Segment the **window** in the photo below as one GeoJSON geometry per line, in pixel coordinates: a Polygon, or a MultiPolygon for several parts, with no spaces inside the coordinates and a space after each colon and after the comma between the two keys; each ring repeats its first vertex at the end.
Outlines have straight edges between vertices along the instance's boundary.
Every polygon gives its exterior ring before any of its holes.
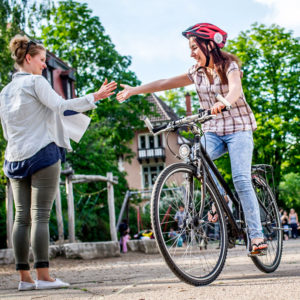
{"type": "Polygon", "coordinates": [[[148,188],[153,186],[155,182],[155,181],[159,174],[163,169],[164,168],[163,164],[158,164],[160,165],[152,165],[142,166],[143,174],[143,188],[148,188]]]}
{"type": "Polygon", "coordinates": [[[144,135],[139,135],[139,143],[138,145],[139,149],[152,149],[162,147],[162,143],[161,139],[162,139],[161,135],[155,135],[157,136],[142,134],[144,135]]]}
{"type": "Polygon", "coordinates": [[[158,162],[158,159],[162,159],[164,162],[165,158],[165,150],[162,144],[162,136],[160,135],[155,136],[148,134],[142,134],[138,136],[138,159],[141,164],[144,160],[146,160],[148,164],[150,159],[155,159],[156,162],[158,162]]]}
{"type": "Polygon", "coordinates": [[[73,81],[68,80],[67,83],[67,99],[69,99],[73,98],[72,82],[73,81]]]}
{"type": "Polygon", "coordinates": [[[43,73],[46,78],[53,88],[53,72],[52,68],[48,67],[45,69],[45,73],[43,73]]]}
{"type": "Polygon", "coordinates": [[[140,147],[138,148],[145,149],[146,149],[146,136],[142,135],[141,137],[140,135],[140,147]]]}

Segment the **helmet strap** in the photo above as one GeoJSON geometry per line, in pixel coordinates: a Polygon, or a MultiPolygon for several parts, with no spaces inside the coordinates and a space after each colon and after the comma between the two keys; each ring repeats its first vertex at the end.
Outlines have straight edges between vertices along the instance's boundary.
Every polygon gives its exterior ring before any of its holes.
{"type": "Polygon", "coordinates": [[[206,60],[205,67],[208,67],[210,62],[210,52],[208,48],[208,42],[204,43],[206,44],[207,53],[206,56],[206,60]]]}

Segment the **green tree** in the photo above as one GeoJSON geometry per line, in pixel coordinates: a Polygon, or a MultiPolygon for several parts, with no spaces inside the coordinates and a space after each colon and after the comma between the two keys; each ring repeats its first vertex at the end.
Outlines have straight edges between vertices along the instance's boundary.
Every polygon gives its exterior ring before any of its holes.
{"type": "MultiPolygon", "coordinates": [[[[116,50],[110,38],[106,33],[98,17],[94,16],[87,5],[72,0],[60,1],[53,7],[47,17],[47,25],[41,26],[41,36],[39,37],[47,48],[61,59],[76,69],[76,89],[79,95],[92,92],[99,88],[105,78],[135,86],[141,83],[130,69],[131,57],[120,55],[116,50]]],[[[127,184],[122,173],[118,171],[118,160],[120,156],[129,160],[133,154],[126,145],[134,136],[134,131],[144,125],[140,120],[141,114],[150,114],[149,104],[144,97],[135,96],[128,102],[121,105],[113,97],[99,102],[97,109],[88,113],[92,120],[90,127],[79,144],[72,144],[74,151],[67,156],[67,160],[71,163],[76,173],[95,174],[105,175],[108,171],[119,177],[119,184],[115,188],[117,211],[121,203],[127,184]]],[[[91,200],[86,206],[87,199],[83,200],[81,196],[81,201],[77,208],[78,221],[77,228],[79,229],[77,233],[80,238],[92,240],[109,238],[107,206],[95,210],[95,206],[90,206],[91,200]],[[85,229],[82,235],[81,225],[85,229]]],[[[77,187],[76,203],[80,202],[80,193],[89,193],[105,188],[105,184],[97,184],[81,185],[77,187]]],[[[106,193],[102,193],[97,201],[106,205],[106,193]]]]}
{"type": "Polygon", "coordinates": [[[8,83],[10,82],[14,64],[9,48],[9,43],[12,37],[18,34],[23,33],[26,31],[35,32],[37,23],[47,15],[51,6],[51,1],[43,1],[38,4],[34,2],[26,0],[0,0],[0,50],[1,48],[0,57],[0,91],[8,83]]]}
{"type": "MultiPolygon", "coordinates": [[[[108,35],[105,34],[105,31],[98,17],[92,15],[92,11],[88,9],[87,4],[83,4],[70,0],[58,2],[57,7],[53,7],[49,15],[48,26],[42,26],[42,33],[41,38],[48,49],[76,69],[76,87],[79,95],[89,92],[91,92],[100,87],[105,78],[132,85],[136,85],[140,84],[134,73],[128,69],[131,63],[131,58],[128,56],[122,56],[117,52],[108,35]]],[[[133,132],[132,128],[141,126],[142,124],[139,118],[140,113],[148,113],[149,109],[146,100],[140,97],[134,97],[131,101],[125,104],[121,105],[115,100],[105,100],[100,102],[97,109],[90,113],[93,120],[90,130],[82,144],[74,145],[76,155],[80,155],[80,148],[86,149],[82,154],[85,158],[89,149],[97,151],[91,154],[94,155],[106,156],[105,161],[112,161],[112,159],[128,152],[125,143],[133,137],[133,132]],[[86,148],[85,141],[88,142],[88,151],[86,148]],[[91,148],[95,145],[96,149],[91,148]]]]}
{"type": "Polygon", "coordinates": [[[176,114],[180,117],[186,116],[186,104],[185,97],[186,93],[189,93],[191,97],[192,112],[197,114],[197,112],[200,107],[199,99],[196,92],[193,90],[188,90],[185,88],[179,88],[177,89],[169,90],[164,92],[164,94],[160,95],[160,97],[167,105],[173,109],[176,114]]]}
{"type": "Polygon", "coordinates": [[[255,143],[254,158],[254,162],[272,164],[275,168],[275,183],[277,188],[281,180],[283,174],[289,172],[299,172],[299,160],[300,156],[299,139],[299,130],[297,126],[299,122],[299,90],[300,50],[299,39],[295,38],[292,33],[276,25],[267,26],[260,24],[253,24],[251,29],[241,32],[235,40],[229,41],[226,50],[236,54],[242,61],[244,75],[242,81],[246,98],[254,113],[257,121],[258,128],[254,135],[255,143]]]}
{"type": "Polygon", "coordinates": [[[300,210],[300,188],[299,190],[300,184],[300,175],[298,174],[293,173],[289,173],[283,176],[283,180],[280,184],[279,186],[280,194],[280,199],[282,203],[284,203],[287,208],[294,208],[299,214],[300,210]]]}
{"type": "MultiPolygon", "coordinates": [[[[293,171],[298,174],[300,166],[299,161],[300,157],[299,134],[298,126],[299,120],[299,84],[300,52],[299,39],[295,38],[292,33],[275,25],[268,27],[264,25],[253,24],[250,29],[240,33],[236,39],[228,41],[228,45],[224,50],[236,54],[242,62],[242,68],[244,75],[242,79],[243,88],[247,101],[250,105],[256,117],[258,128],[254,135],[255,145],[253,163],[265,163],[273,165],[275,169],[275,186],[279,186],[283,174],[293,171]]],[[[181,116],[185,115],[184,88],[165,92],[165,96],[161,97],[181,116]]],[[[224,159],[218,160],[217,165],[228,180],[230,176],[229,160],[225,156],[224,159]]],[[[195,92],[192,99],[196,98],[195,92]]]]}
{"type": "MultiPolygon", "coordinates": [[[[31,37],[42,41],[47,48],[71,66],[76,69],[76,88],[78,95],[96,91],[103,82],[105,78],[132,85],[136,85],[140,83],[133,72],[129,70],[131,57],[119,55],[97,16],[93,16],[92,12],[86,5],[70,0],[57,2],[54,4],[50,1],[44,1],[42,6],[32,2],[2,0],[1,5],[1,41],[6,52],[3,58],[8,59],[4,64],[1,57],[1,81],[2,87],[10,81],[10,73],[13,69],[13,63],[8,50],[9,40],[16,34],[26,31],[31,37]],[[2,24],[12,23],[14,30],[2,24]],[[12,12],[16,12],[16,17],[12,17],[12,12]]],[[[99,101],[97,109],[88,113],[92,120],[90,127],[80,144],[73,143],[74,152],[67,154],[67,159],[72,165],[77,174],[96,174],[105,175],[108,171],[119,177],[119,184],[115,187],[116,205],[117,213],[127,185],[124,174],[118,171],[118,157],[124,155],[128,160],[133,154],[126,145],[134,136],[134,130],[143,126],[140,118],[141,114],[147,114],[151,113],[148,102],[142,97],[135,96],[128,102],[120,105],[112,96],[110,100],[99,101]]],[[[83,240],[103,240],[109,238],[108,217],[105,183],[93,183],[76,185],[75,195],[77,222],[76,227],[78,237],[83,240]],[[85,196],[99,190],[97,195],[85,196]]],[[[52,211],[50,228],[53,239],[56,234],[55,215],[52,211]]],[[[66,201],[63,195],[63,208],[66,208],[66,201]]],[[[4,150],[5,142],[1,139],[4,150]]]]}
{"type": "Polygon", "coordinates": [[[24,28],[24,15],[21,4],[18,4],[14,1],[4,0],[0,0],[0,47],[1,51],[0,56],[0,90],[10,81],[13,68],[13,61],[8,47],[10,39],[18,32],[24,28]]]}
{"type": "MultiPolygon", "coordinates": [[[[9,50],[9,43],[12,37],[18,33],[22,32],[24,30],[26,22],[26,14],[28,6],[27,1],[5,0],[0,0],[0,73],[0,92],[6,84],[10,81],[14,68],[14,63],[9,50]]],[[[6,245],[6,228],[5,189],[6,180],[1,167],[0,172],[0,244],[0,248],[4,248],[6,245]]],[[[6,142],[3,137],[2,132],[2,128],[0,125],[0,156],[1,162],[3,162],[4,156],[4,151],[6,146],[6,142]]]]}

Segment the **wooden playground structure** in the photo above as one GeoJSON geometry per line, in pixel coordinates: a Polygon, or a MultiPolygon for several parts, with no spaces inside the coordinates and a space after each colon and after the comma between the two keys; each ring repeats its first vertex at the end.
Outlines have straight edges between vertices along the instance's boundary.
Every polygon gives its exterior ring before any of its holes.
{"type": "MultiPolygon", "coordinates": [[[[111,240],[116,241],[118,240],[117,236],[115,216],[114,189],[114,185],[118,183],[118,178],[113,176],[111,172],[107,172],[106,176],[96,175],[77,175],[69,164],[65,163],[65,170],[61,170],[61,175],[65,175],[65,182],[61,181],[59,185],[65,185],[66,189],[67,202],[68,206],[68,237],[69,243],[75,243],[75,222],[74,203],[73,184],[85,183],[102,181],[107,183],[107,196],[109,215],[111,240]]],[[[12,232],[14,216],[13,201],[13,196],[11,187],[8,180],[7,182],[6,191],[6,217],[7,239],[7,247],[12,249],[12,232]]],[[[55,200],[56,213],[58,232],[58,240],[61,245],[64,241],[64,230],[62,212],[60,187],[58,187],[57,196],[55,200]]]]}

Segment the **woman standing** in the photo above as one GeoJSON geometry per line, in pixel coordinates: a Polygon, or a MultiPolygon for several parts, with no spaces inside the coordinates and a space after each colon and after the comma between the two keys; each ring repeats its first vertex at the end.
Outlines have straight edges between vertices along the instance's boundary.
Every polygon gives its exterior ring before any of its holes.
{"type": "Polygon", "coordinates": [[[241,83],[241,75],[238,59],[233,55],[220,49],[224,47],[227,37],[227,33],[212,24],[200,23],[188,28],[183,34],[188,39],[192,58],[196,59],[196,64],[189,69],[187,73],[172,78],[159,80],[137,87],[133,87],[126,85],[120,85],[125,89],[117,94],[117,99],[121,102],[134,95],[142,93],[149,93],[187,86],[194,82],[200,102],[201,107],[205,109],[211,109],[212,113],[217,115],[215,119],[205,123],[202,128],[205,134],[202,138],[202,144],[205,140],[206,149],[213,161],[229,151],[231,163],[233,181],[238,195],[242,202],[251,241],[252,251],[258,252],[268,247],[263,237],[258,204],[251,182],[251,166],[253,146],[252,131],[256,130],[256,122],[253,114],[245,99],[241,83]],[[221,112],[225,105],[216,99],[216,94],[221,94],[232,106],[231,111],[221,112]]]}
{"type": "Polygon", "coordinates": [[[283,233],[284,235],[284,240],[286,240],[287,241],[289,237],[289,218],[287,214],[287,211],[285,210],[284,209],[283,214],[281,217],[281,223],[284,229],[283,233]]]}
{"type": "Polygon", "coordinates": [[[48,255],[49,239],[49,219],[51,208],[57,192],[59,182],[61,161],[64,160],[64,149],[71,150],[70,140],[61,118],[66,110],[82,112],[95,108],[95,102],[111,95],[116,87],[116,82],[107,83],[107,79],[97,92],[83,97],[66,101],[55,92],[46,79],[42,76],[42,72],[46,67],[46,50],[42,45],[30,40],[25,36],[17,35],[10,41],[10,49],[18,72],[13,75],[12,82],[5,86],[0,95],[0,111],[4,137],[7,141],[5,155],[4,172],[9,178],[12,187],[16,211],[13,233],[13,246],[16,264],[16,269],[20,274],[19,290],[59,288],[69,286],[69,284],[57,279],[52,278],[49,273],[49,259],[48,255]],[[30,240],[34,257],[34,265],[37,275],[37,281],[33,280],[30,273],[29,258],[30,240]]]}
{"type": "Polygon", "coordinates": [[[295,209],[291,208],[293,209],[290,209],[289,218],[289,223],[291,227],[292,231],[292,238],[296,239],[298,236],[298,230],[297,232],[298,224],[298,216],[296,212],[295,213],[295,209]]]}

